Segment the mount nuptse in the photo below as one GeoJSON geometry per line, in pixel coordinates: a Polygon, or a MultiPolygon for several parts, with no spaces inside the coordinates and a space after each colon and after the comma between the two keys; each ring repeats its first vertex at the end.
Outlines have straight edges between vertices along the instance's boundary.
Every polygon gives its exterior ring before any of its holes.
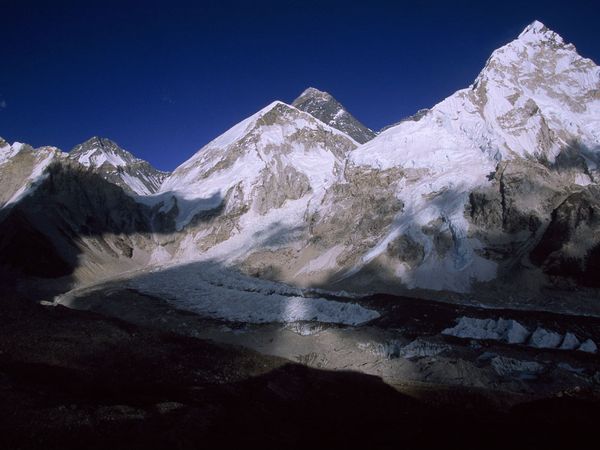
{"type": "MultiPolygon", "coordinates": [[[[105,139],[94,138],[74,148],[68,156],[53,148],[34,149],[0,142],[0,182],[3,188],[0,227],[11,237],[0,239],[0,263],[14,270],[24,269],[24,260],[12,254],[15,242],[28,241],[32,253],[42,248],[49,263],[60,261],[61,275],[70,275],[75,283],[92,280],[99,269],[103,277],[124,270],[201,260],[217,261],[253,275],[299,285],[360,292],[383,291],[398,293],[418,289],[421,295],[477,295],[482,301],[501,302],[507,295],[528,302],[544,302],[549,288],[599,287],[600,247],[599,157],[600,153],[600,68],[540,22],[534,22],[512,42],[495,51],[471,86],[458,91],[431,108],[376,134],[360,123],[330,95],[310,87],[290,105],[277,101],[236,125],[200,150],[171,174],[164,174],[105,139]]],[[[44,276],[29,267],[29,275],[44,276]]]]}

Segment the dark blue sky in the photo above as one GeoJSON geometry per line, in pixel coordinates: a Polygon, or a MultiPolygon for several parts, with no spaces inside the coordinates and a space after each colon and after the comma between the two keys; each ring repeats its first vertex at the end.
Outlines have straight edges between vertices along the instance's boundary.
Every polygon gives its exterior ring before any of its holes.
{"type": "Polygon", "coordinates": [[[55,1],[0,0],[0,136],[37,145],[55,145],[66,150],[93,135],[108,137],[161,169],[173,169],[214,137],[275,99],[290,102],[308,85],[329,91],[366,125],[376,130],[437,101],[472,82],[492,51],[512,39],[532,20],[538,19],[576,45],[581,55],[600,61],[599,5],[597,1],[539,2],[394,1],[326,1],[230,2],[226,0],[188,3],[175,1],[55,1]]]}

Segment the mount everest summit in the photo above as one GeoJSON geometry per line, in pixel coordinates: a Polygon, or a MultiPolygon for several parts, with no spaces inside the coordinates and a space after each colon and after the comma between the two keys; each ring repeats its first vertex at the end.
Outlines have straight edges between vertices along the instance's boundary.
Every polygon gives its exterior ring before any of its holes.
{"type": "Polygon", "coordinates": [[[419,114],[376,133],[363,125],[329,94],[310,87],[290,104],[275,101],[216,138],[169,174],[157,170],[105,138],[92,138],[66,154],[53,147],[32,148],[24,144],[0,142],[0,265],[6,270],[35,280],[64,279],[72,287],[109,278],[124,272],[160,268],[197,261],[217,262],[249,275],[295,286],[361,293],[388,292],[439,298],[450,296],[498,304],[509,300],[531,305],[549,301],[549,292],[559,292],[587,305],[599,286],[600,250],[600,190],[600,68],[537,20],[527,27],[515,40],[494,51],[473,83],[419,114]]]}

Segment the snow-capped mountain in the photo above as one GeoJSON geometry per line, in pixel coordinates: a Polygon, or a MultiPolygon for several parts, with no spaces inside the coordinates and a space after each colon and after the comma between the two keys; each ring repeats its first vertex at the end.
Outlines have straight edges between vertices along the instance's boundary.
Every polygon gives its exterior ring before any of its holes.
{"type": "Polygon", "coordinates": [[[69,153],[69,158],[78,162],[99,174],[109,181],[120,186],[128,192],[140,195],[147,195],[157,192],[162,182],[168,174],[154,168],[147,162],[137,158],[129,152],[121,148],[114,142],[105,138],[93,137],[83,143],[76,146],[69,153]]]}
{"type": "Polygon", "coordinates": [[[95,138],[73,149],[68,158],[55,149],[38,150],[0,142],[0,181],[3,187],[1,202],[21,205],[29,226],[42,219],[45,236],[52,241],[69,235],[79,259],[84,260],[89,274],[118,260],[125,267],[203,260],[234,265],[246,273],[298,285],[358,291],[418,292],[444,298],[451,292],[504,302],[507,295],[532,301],[549,301],[544,287],[570,285],[600,287],[595,275],[600,264],[600,192],[598,187],[600,143],[600,67],[577,54],[576,49],[536,20],[511,42],[494,52],[473,84],[375,136],[345,111],[330,95],[310,88],[291,105],[275,101],[209,143],[167,177],[107,140],[95,138]],[[39,186],[25,203],[20,192],[39,186]],[[35,201],[44,201],[43,220],[35,201]],[[92,197],[102,205],[89,204],[92,197]],[[135,195],[129,197],[118,186],[135,195]]]}
{"type": "Polygon", "coordinates": [[[187,227],[194,245],[186,241],[182,248],[188,256],[193,257],[219,243],[231,239],[227,246],[212,249],[213,253],[231,256],[229,252],[238,253],[244,248],[259,247],[274,232],[287,226],[297,227],[305,222],[304,217],[316,208],[327,190],[341,174],[347,153],[358,145],[352,138],[314,118],[310,115],[284,103],[276,101],[236,125],[208,144],[175,170],[164,182],[157,199],[163,202],[162,211],[167,211],[175,217],[177,230],[187,227]]]}
{"type": "MultiPolygon", "coordinates": [[[[600,145],[600,69],[593,62],[578,55],[573,45],[564,43],[561,37],[536,21],[527,27],[515,40],[495,51],[473,84],[447,98],[420,117],[400,123],[354,151],[349,156],[349,166],[366,171],[399,170],[395,195],[404,204],[402,212],[392,221],[385,237],[360,257],[354,271],[376,260],[409,287],[463,291],[470,290],[474,282],[489,281],[520,265],[527,265],[527,254],[540,238],[551,219],[553,210],[572,192],[597,181],[597,164],[600,145]]],[[[583,267],[587,250],[578,246],[578,253],[583,267]]],[[[586,249],[596,245],[595,240],[586,244],[586,249]]]]}
{"type": "Polygon", "coordinates": [[[0,266],[11,271],[16,270],[30,276],[43,277],[65,276],[64,283],[89,281],[147,264],[152,251],[151,228],[151,212],[148,207],[135,201],[134,189],[143,192],[141,181],[135,175],[142,177],[147,167],[150,174],[157,173],[148,164],[119,149],[110,141],[96,139],[77,147],[73,153],[67,154],[54,147],[35,148],[19,143],[8,145],[3,139],[0,143],[0,266]],[[129,180],[122,174],[133,174],[131,185],[125,183],[129,180]],[[103,144],[103,148],[95,149],[94,141],[103,144]]]}
{"type": "Polygon", "coordinates": [[[371,130],[361,123],[354,117],[330,94],[311,87],[309,87],[296,98],[291,105],[310,114],[321,121],[345,133],[350,136],[359,143],[364,143],[375,137],[376,133],[371,130]]]}
{"type": "MultiPolygon", "coordinates": [[[[253,235],[240,234],[218,245],[239,256],[236,264],[255,274],[271,275],[295,284],[333,285],[347,289],[420,289],[467,292],[482,286],[491,293],[490,283],[503,283],[510,279],[515,290],[539,289],[548,282],[547,275],[576,249],[582,269],[597,239],[565,238],[546,254],[537,249],[548,245],[547,233],[557,207],[573,193],[591,189],[597,177],[599,71],[593,62],[579,56],[574,47],[536,21],[510,43],[494,52],[474,83],[427,110],[391,128],[349,153],[342,171],[309,208],[298,209],[304,214],[286,215],[284,221],[252,220],[253,235]],[[530,253],[547,255],[531,262],[530,253]],[[260,243],[259,236],[277,235],[260,243]]],[[[211,166],[231,165],[231,158],[219,149],[205,155],[211,166]]],[[[214,194],[216,184],[231,190],[234,184],[222,184],[243,167],[253,167],[244,163],[220,180],[209,183],[214,194]]],[[[197,188],[208,185],[188,176],[183,184],[197,188]]],[[[583,233],[576,222],[568,222],[572,236],[583,233]]],[[[589,204],[594,195],[585,195],[578,200],[579,208],[589,204]]],[[[230,230],[247,227],[242,220],[229,223],[230,230]]],[[[214,249],[205,248],[212,258],[221,254],[214,249]]],[[[582,227],[594,228],[591,217],[582,227]]],[[[234,129],[245,130],[248,124],[244,122],[234,129]]],[[[279,189],[268,188],[273,196],[279,189]]]]}

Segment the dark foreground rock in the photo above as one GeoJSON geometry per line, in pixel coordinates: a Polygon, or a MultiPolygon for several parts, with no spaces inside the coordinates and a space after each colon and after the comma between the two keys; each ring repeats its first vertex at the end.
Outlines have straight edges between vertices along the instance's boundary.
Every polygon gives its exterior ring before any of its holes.
{"type": "Polygon", "coordinates": [[[335,372],[313,369],[278,358],[265,356],[251,351],[137,326],[88,312],[34,305],[12,297],[1,299],[0,334],[0,448],[20,449],[33,448],[55,449],[158,448],[399,448],[432,448],[460,446],[464,448],[498,448],[510,445],[549,448],[565,443],[577,447],[596,434],[594,428],[600,415],[600,405],[574,392],[556,398],[524,403],[507,411],[495,407],[493,402],[476,391],[447,388],[413,397],[400,393],[376,377],[350,372],[335,372]]]}

